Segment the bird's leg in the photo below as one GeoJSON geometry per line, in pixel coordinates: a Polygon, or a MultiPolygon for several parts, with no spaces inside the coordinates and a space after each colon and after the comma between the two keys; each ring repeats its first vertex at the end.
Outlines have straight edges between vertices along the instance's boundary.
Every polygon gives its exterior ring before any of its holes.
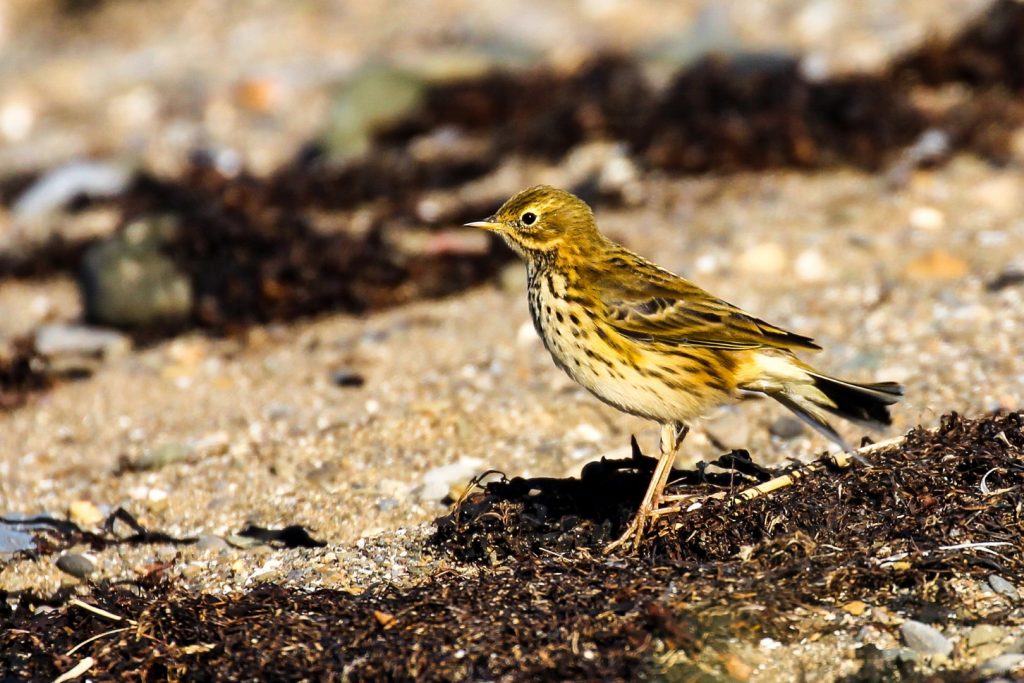
{"type": "Polygon", "coordinates": [[[629,542],[633,550],[639,545],[648,518],[653,516],[659,504],[680,444],[688,432],[688,427],[679,423],[667,423],[662,425],[660,440],[660,452],[658,462],[647,489],[636,514],[624,533],[621,537],[606,547],[604,551],[606,554],[629,542]]]}

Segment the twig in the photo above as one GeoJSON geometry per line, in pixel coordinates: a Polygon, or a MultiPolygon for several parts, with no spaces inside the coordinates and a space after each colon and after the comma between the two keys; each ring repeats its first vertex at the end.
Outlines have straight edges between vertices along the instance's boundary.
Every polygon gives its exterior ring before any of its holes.
{"type": "Polygon", "coordinates": [[[133,625],[138,625],[135,620],[125,618],[107,611],[74,598],[69,600],[68,604],[82,608],[99,616],[116,622],[124,620],[133,625]]]}
{"type": "MultiPolygon", "coordinates": [[[[867,445],[848,453],[844,452],[825,456],[808,464],[802,468],[774,478],[743,490],[729,498],[729,503],[738,503],[750,501],[789,486],[810,474],[832,466],[844,469],[848,467],[855,461],[870,453],[887,448],[897,446],[905,440],[905,436],[899,436],[876,443],[867,445]]],[[[661,501],[681,504],[655,510],[651,514],[658,516],[699,509],[704,501],[725,499],[730,496],[726,490],[709,495],[687,494],[662,496],[661,501]],[[682,503],[691,503],[685,508],[682,503]]]]}
{"type": "Polygon", "coordinates": [[[122,627],[97,634],[77,644],[66,653],[66,657],[71,655],[85,645],[105,636],[129,630],[130,627],[122,627]]]}
{"type": "Polygon", "coordinates": [[[849,467],[854,460],[879,450],[897,446],[905,440],[905,436],[900,436],[862,447],[851,452],[844,452],[826,456],[812,462],[800,469],[743,490],[731,498],[730,502],[735,503],[749,501],[789,486],[812,473],[824,469],[830,465],[842,469],[849,467]]]}
{"type": "Polygon", "coordinates": [[[53,683],[62,683],[79,677],[92,667],[94,660],[91,656],[88,656],[83,659],[73,668],[54,679],[53,683]]]}

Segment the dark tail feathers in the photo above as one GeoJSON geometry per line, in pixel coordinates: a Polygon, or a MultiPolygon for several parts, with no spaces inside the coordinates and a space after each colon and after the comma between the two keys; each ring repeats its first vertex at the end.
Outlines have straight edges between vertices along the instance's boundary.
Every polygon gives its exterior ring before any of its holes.
{"type": "Polygon", "coordinates": [[[868,384],[856,384],[812,373],[813,384],[834,406],[827,403],[815,401],[816,405],[830,413],[845,419],[872,427],[891,425],[891,416],[888,407],[900,400],[903,394],[902,386],[894,382],[884,382],[868,384]]]}

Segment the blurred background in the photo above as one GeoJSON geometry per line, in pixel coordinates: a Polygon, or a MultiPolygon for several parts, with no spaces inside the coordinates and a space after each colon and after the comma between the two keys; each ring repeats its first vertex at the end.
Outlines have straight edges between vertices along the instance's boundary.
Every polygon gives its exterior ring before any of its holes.
{"type": "MultiPolygon", "coordinates": [[[[897,433],[953,410],[969,413],[1021,408],[1024,373],[1020,342],[1024,313],[1024,5],[1010,0],[806,0],[754,1],[404,2],[152,0],[8,0],[0,5],[0,511],[108,509],[125,501],[168,530],[227,529],[241,518],[310,524],[335,541],[432,518],[473,473],[494,467],[516,474],[570,475],[598,456],[627,453],[630,432],[653,444],[654,428],[599,404],[555,370],[528,322],[523,270],[504,246],[460,225],[484,217],[520,188],[543,182],[570,188],[594,204],[605,232],[761,317],[817,339],[826,350],[815,364],[851,379],[903,381],[908,397],[895,412],[897,433]]],[[[826,446],[794,420],[763,402],[721,410],[687,440],[688,460],[745,447],[765,462],[811,457],[826,446]]]]}

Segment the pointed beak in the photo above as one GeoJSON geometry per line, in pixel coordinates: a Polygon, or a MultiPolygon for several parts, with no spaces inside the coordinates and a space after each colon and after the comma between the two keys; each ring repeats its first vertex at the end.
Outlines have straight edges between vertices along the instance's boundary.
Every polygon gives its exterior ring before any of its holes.
{"type": "Polygon", "coordinates": [[[493,221],[493,217],[486,219],[488,220],[472,222],[465,224],[465,227],[472,227],[492,231],[496,231],[502,228],[501,224],[493,221]]]}

